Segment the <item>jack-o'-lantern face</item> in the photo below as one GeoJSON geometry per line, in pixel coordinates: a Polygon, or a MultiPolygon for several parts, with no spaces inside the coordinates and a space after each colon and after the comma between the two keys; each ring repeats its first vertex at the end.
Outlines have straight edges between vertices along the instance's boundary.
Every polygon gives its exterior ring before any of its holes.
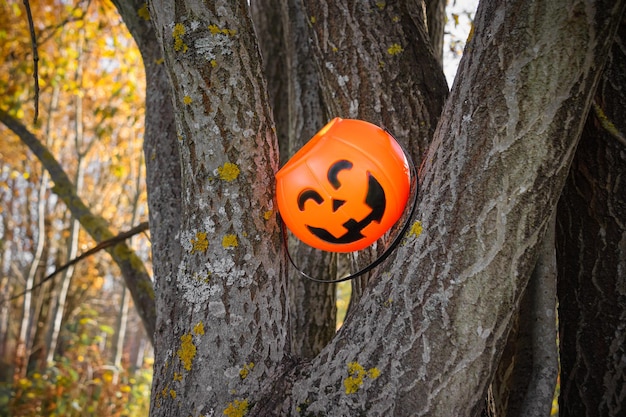
{"type": "Polygon", "coordinates": [[[306,226],[311,233],[326,242],[333,244],[346,244],[353,243],[364,238],[363,230],[373,222],[380,223],[386,208],[385,193],[379,181],[369,172],[359,172],[354,168],[353,163],[347,160],[340,160],[331,165],[326,176],[333,192],[329,201],[323,197],[317,190],[310,188],[305,189],[298,195],[298,208],[302,211],[319,211],[310,217],[311,221],[306,226]],[[339,177],[341,173],[345,184],[343,184],[339,177]],[[309,200],[313,203],[308,205],[309,200]]]}
{"type": "Polygon", "coordinates": [[[360,120],[344,120],[336,118],[313,137],[276,175],[276,198],[282,219],[293,234],[309,245],[324,250],[339,252],[356,251],[370,245],[383,235],[400,218],[408,199],[410,178],[407,161],[401,148],[389,134],[375,125],[360,120]]]}

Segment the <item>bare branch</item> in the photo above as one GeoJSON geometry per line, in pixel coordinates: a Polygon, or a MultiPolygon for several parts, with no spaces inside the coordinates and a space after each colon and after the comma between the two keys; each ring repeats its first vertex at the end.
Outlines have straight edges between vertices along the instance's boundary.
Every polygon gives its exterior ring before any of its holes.
{"type": "Polygon", "coordinates": [[[23,0],[27,15],[29,26],[31,41],[31,45],[33,53],[33,73],[35,93],[34,100],[34,116],[33,123],[37,122],[39,110],[39,93],[38,66],[39,58],[38,53],[37,42],[31,10],[29,0],[23,0]]]}
{"type": "Polygon", "coordinates": [[[125,232],[123,232],[111,238],[101,242],[87,251],[69,261],[45,277],[38,283],[34,285],[29,289],[10,298],[9,300],[14,300],[39,287],[51,279],[58,274],[81,261],[105,249],[116,245],[121,242],[149,229],[149,222],[143,222],[138,225],[125,232]]]}

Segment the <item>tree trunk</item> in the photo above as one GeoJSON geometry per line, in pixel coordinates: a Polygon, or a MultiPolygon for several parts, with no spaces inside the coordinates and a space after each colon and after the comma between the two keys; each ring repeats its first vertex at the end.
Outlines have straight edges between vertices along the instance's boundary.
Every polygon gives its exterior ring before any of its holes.
{"type": "MultiPolygon", "coordinates": [[[[49,343],[46,358],[47,363],[53,363],[55,353],[62,324],[66,302],[75,266],[71,266],[61,273],[60,285],[61,287],[55,305],[50,332],[49,343]]],[[[85,145],[83,118],[83,101],[81,95],[76,95],[74,102],[75,109],[74,128],[74,136],[77,165],[76,173],[74,181],[75,187],[74,194],[79,195],[82,191],[84,180],[84,173],[86,161],[85,158],[87,150],[82,151],[85,145]]],[[[67,246],[67,262],[73,259],[77,256],[78,250],[78,244],[80,229],[80,222],[75,218],[70,218],[70,234],[67,246]]],[[[82,87],[83,79],[83,69],[84,61],[83,48],[85,39],[82,29],[81,34],[78,39],[77,49],[77,66],[75,76],[73,81],[82,87]]],[[[87,149],[91,146],[87,144],[87,149]]]]}
{"type": "Polygon", "coordinates": [[[26,376],[28,361],[31,351],[31,341],[33,318],[33,308],[32,303],[33,295],[32,290],[35,283],[35,278],[40,267],[44,246],[46,240],[45,219],[45,206],[46,201],[45,196],[47,189],[48,176],[46,172],[42,170],[40,182],[38,189],[37,210],[37,237],[35,249],[32,262],[26,277],[24,293],[24,300],[22,310],[22,315],[19,332],[16,345],[16,352],[14,378],[15,381],[26,376]]]}
{"type": "MultiPolygon", "coordinates": [[[[517,1],[482,3],[477,13],[476,32],[461,63],[460,78],[447,103],[424,166],[419,216],[424,232],[408,237],[387,270],[373,280],[339,333],[310,363],[294,364],[290,357],[286,263],[273,213],[273,175],[278,165],[278,153],[259,55],[246,1],[225,3],[190,1],[149,3],[172,87],[182,166],[182,221],[178,241],[185,251],[157,299],[160,317],[151,415],[296,415],[301,414],[470,416],[479,411],[559,197],[605,57],[625,2],[517,1]]],[[[315,33],[313,46],[320,68],[325,101],[335,115],[364,118],[384,125],[421,157],[421,139],[429,140],[436,116],[425,106],[410,107],[421,95],[438,97],[438,84],[414,85],[416,63],[429,60],[413,50],[426,44],[424,27],[415,24],[415,14],[394,3],[376,5],[321,2],[305,9],[315,33]],[[386,66],[378,75],[366,70],[386,66]],[[402,30],[393,25],[397,11],[402,30]],[[366,27],[383,37],[372,39],[366,27]],[[371,103],[360,100],[369,93],[371,103]]]]}
{"type": "Polygon", "coordinates": [[[334,414],[470,416],[481,409],[486,388],[493,374],[522,293],[535,264],[540,246],[566,177],[599,74],[624,6],[623,2],[597,2],[585,8],[576,2],[516,2],[482,3],[477,13],[476,32],[461,63],[459,83],[450,96],[425,165],[419,213],[424,232],[398,249],[393,267],[370,285],[358,307],[336,337],[310,365],[293,373],[291,382],[278,382],[274,389],[287,399],[278,406],[265,398],[250,415],[271,415],[276,408],[292,415],[306,407],[307,413],[325,413],[332,409],[334,414]]]}
{"type": "Polygon", "coordinates": [[[437,62],[443,67],[443,55],[444,39],[446,19],[446,10],[447,0],[425,0],[426,18],[429,39],[437,62]]]}
{"type": "Polygon", "coordinates": [[[622,21],[600,84],[595,95],[594,108],[590,113],[559,207],[558,219],[559,311],[561,358],[561,394],[559,404],[559,415],[563,417],[576,416],[623,416],[626,411],[626,371],[625,366],[626,350],[626,185],[626,121],[623,114],[626,104],[626,20],[622,21]]]}
{"type": "Polygon", "coordinates": [[[555,246],[555,226],[553,217],[540,250],[538,259],[520,304],[519,311],[502,356],[491,388],[492,410],[494,416],[519,417],[544,417],[550,415],[558,373],[558,359],[556,319],[556,283],[557,276],[555,246]]]}
{"type": "Polygon", "coordinates": [[[400,0],[372,3],[349,0],[333,1],[321,1],[303,0],[313,33],[313,50],[320,73],[327,113],[332,117],[358,118],[386,127],[408,150],[418,166],[432,139],[447,92],[446,81],[441,67],[436,59],[428,37],[422,2],[400,0]]]}
{"type": "MultiPolygon", "coordinates": [[[[112,356],[115,369],[114,381],[117,383],[119,372],[122,368],[122,361],[129,317],[130,292],[124,284],[122,291],[115,329],[115,335],[113,343],[112,356]]],[[[131,220],[131,224],[135,224],[140,215],[141,206],[139,202],[141,191],[141,183],[143,176],[143,158],[140,158],[140,162],[133,171],[135,174],[135,194],[132,203],[133,212],[131,220]]],[[[133,238],[130,239],[129,245],[133,244],[133,238]]]]}
{"type": "MultiPolygon", "coordinates": [[[[281,161],[285,162],[309,140],[328,121],[324,111],[319,79],[311,51],[308,24],[300,3],[286,0],[263,0],[251,2],[252,15],[255,23],[264,64],[269,96],[275,122],[281,161]]],[[[336,289],[334,284],[323,284],[307,280],[291,268],[289,283],[291,328],[291,349],[294,356],[306,359],[316,356],[335,334],[336,326],[336,289]]],[[[292,238],[289,242],[291,254],[299,268],[309,275],[323,279],[335,279],[337,275],[336,255],[311,248],[292,238]]]]}
{"type": "Polygon", "coordinates": [[[157,353],[151,414],[156,415],[185,415],[218,414],[230,407],[240,407],[240,401],[259,391],[261,383],[271,376],[289,352],[286,271],[273,201],[273,175],[278,167],[278,152],[260,58],[246,1],[218,5],[192,1],[188,3],[150,2],[150,10],[159,40],[164,48],[165,65],[171,80],[181,158],[183,184],[181,229],[178,241],[184,250],[176,272],[167,278],[176,292],[176,302],[160,306],[161,313],[168,318],[160,343],[167,348],[157,353]]]}
{"type": "MultiPolygon", "coordinates": [[[[114,3],[137,44],[143,59],[146,76],[146,99],[144,152],[146,167],[146,182],[150,220],[155,294],[155,304],[161,306],[171,306],[177,304],[176,288],[171,278],[177,271],[182,249],[175,238],[179,233],[182,216],[181,189],[182,185],[180,159],[171,92],[170,81],[163,60],[163,55],[150,17],[137,12],[147,6],[143,0],[123,1],[113,0],[114,3]]],[[[148,337],[154,342],[155,356],[170,349],[167,339],[159,336],[164,333],[168,333],[171,318],[167,309],[157,309],[156,337],[152,335],[147,328],[148,337]]]]}

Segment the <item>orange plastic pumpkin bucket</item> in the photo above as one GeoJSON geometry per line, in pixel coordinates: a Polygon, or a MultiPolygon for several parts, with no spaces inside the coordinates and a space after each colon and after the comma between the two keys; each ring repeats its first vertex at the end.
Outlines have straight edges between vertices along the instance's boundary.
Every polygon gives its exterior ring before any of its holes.
{"type": "Polygon", "coordinates": [[[331,252],[348,252],[360,250],[372,244],[390,229],[403,214],[410,192],[410,173],[408,161],[401,147],[389,133],[374,124],[359,120],[335,118],[324,127],[281,168],[276,175],[276,198],[280,214],[285,224],[294,235],[310,246],[331,252]]]}

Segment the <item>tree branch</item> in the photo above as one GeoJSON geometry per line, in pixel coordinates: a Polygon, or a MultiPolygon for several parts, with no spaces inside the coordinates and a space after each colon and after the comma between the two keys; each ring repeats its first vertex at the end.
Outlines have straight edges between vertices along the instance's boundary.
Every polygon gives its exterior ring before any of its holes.
{"type": "Polygon", "coordinates": [[[95,254],[100,251],[113,246],[137,234],[149,229],[149,222],[142,222],[140,224],[125,232],[120,233],[112,238],[101,242],[87,251],[69,261],[45,277],[43,279],[28,290],[13,296],[8,300],[12,300],[20,297],[30,291],[32,291],[51,279],[58,274],[64,271],[86,258],[95,254]]]}
{"type": "Polygon", "coordinates": [[[36,124],[37,122],[39,110],[39,94],[38,65],[39,60],[37,43],[36,36],[32,14],[30,6],[29,0],[23,0],[27,15],[29,26],[31,41],[31,45],[33,53],[33,62],[34,66],[33,69],[34,87],[35,91],[34,100],[34,116],[33,123],[36,124]]]}

